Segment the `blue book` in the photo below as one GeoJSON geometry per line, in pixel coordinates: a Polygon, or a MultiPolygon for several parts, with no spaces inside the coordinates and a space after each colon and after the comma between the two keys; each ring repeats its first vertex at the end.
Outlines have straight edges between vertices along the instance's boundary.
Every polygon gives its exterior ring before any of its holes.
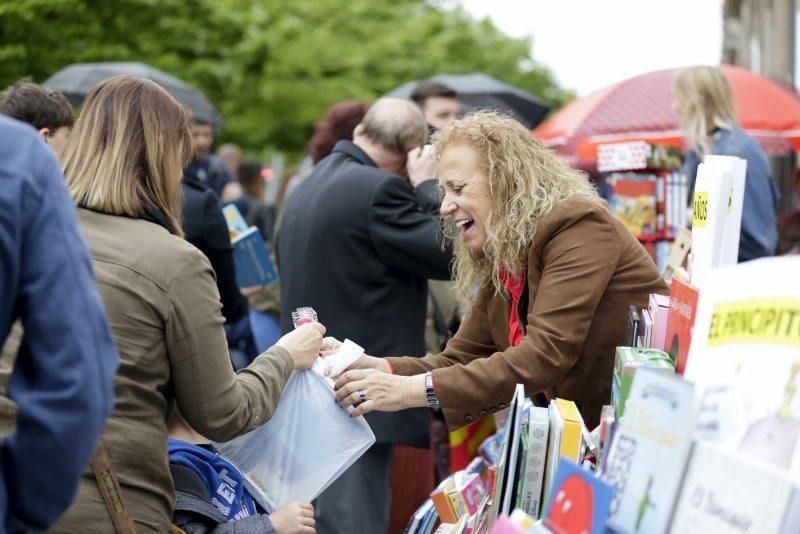
{"type": "Polygon", "coordinates": [[[256,227],[252,227],[235,237],[232,241],[238,287],[268,286],[277,280],[277,273],[259,231],[256,227]]]}
{"type": "Polygon", "coordinates": [[[574,462],[562,457],[559,462],[556,476],[544,520],[544,525],[553,532],[583,532],[600,534],[606,532],[606,522],[608,518],[613,492],[611,485],[593,475],[574,462]]]}

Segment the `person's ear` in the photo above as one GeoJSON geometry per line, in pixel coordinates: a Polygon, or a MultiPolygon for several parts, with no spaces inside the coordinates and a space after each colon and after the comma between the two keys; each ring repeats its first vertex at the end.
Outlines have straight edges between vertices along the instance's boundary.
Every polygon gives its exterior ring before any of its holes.
{"type": "Polygon", "coordinates": [[[44,142],[49,144],[48,140],[52,135],[52,133],[49,128],[46,127],[39,129],[38,134],[39,136],[44,142]]]}
{"type": "Polygon", "coordinates": [[[362,124],[360,122],[355,128],[353,134],[354,138],[362,135],[363,133],[364,128],[362,124]]]}

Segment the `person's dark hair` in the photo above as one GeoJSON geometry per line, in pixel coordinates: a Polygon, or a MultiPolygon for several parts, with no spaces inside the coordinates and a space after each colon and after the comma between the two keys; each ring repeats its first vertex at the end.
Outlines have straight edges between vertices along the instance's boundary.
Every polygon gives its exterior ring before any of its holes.
{"type": "Polygon", "coordinates": [[[422,106],[427,99],[433,97],[457,98],[457,94],[455,90],[443,84],[435,82],[422,82],[415,87],[410,96],[410,97],[417,105],[422,106]]]}
{"type": "Polygon", "coordinates": [[[214,126],[212,121],[202,118],[192,116],[191,120],[192,124],[197,125],[199,125],[214,126]]]}
{"type": "Polygon", "coordinates": [[[74,121],[73,110],[66,98],[61,92],[49,90],[32,82],[20,81],[15,83],[0,93],[0,112],[33,126],[37,129],[47,128],[53,131],[63,127],[73,127],[74,121]]]}
{"type": "Polygon", "coordinates": [[[309,153],[314,164],[330,154],[337,142],[341,140],[352,140],[355,127],[362,121],[369,108],[369,104],[359,101],[347,101],[334,104],[328,111],[324,119],[317,123],[314,133],[309,144],[309,153]]]}
{"type": "Polygon", "coordinates": [[[262,175],[262,165],[259,161],[251,160],[243,160],[238,169],[238,181],[247,194],[258,199],[262,199],[265,191],[265,184],[262,175]]]}

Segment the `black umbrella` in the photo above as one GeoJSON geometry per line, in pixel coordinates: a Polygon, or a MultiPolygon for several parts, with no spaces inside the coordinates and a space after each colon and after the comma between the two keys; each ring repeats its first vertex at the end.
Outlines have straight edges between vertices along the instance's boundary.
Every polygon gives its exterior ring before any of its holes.
{"type": "Polygon", "coordinates": [[[199,91],[177,78],[153,67],[139,62],[102,62],[100,63],[78,63],[69,65],[52,76],[42,84],[49,89],[62,91],[72,105],[80,105],[93,86],[98,82],[117,75],[124,74],[144,77],[155,82],[168,91],[192,113],[194,117],[202,121],[212,123],[218,133],[222,126],[222,117],[207,98],[199,91]]]}
{"type": "MultiPolygon", "coordinates": [[[[449,87],[458,93],[458,99],[467,107],[473,109],[491,109],[509,113],[529,128],[533,128],[543,121],[551,106],[537,97],[522,90],[482,73],[472,73],[460,75],[443,74],[432,77],[424,81],[440,83],[449,87]]],[[[390,92],[387,96],[409,98],[413,90],[420,82],[410,82],[399,87],[390,92]]]]}

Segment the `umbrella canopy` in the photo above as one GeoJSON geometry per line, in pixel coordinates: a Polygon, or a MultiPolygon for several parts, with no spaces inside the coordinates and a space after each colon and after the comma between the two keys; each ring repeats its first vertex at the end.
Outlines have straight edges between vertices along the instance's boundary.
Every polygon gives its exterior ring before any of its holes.
{"type": "MultiPolygon", "coordinates": [[[[639,140],[675,146],[683,146],[683,134],[672,106],[672,85],[674,77],[680,69],[666,69],[645,74],[619,82],[573,102],[561,109],[532,132],[545,144],[554,148],[574,165],[592,170],[596,164],[598,144],[639,140]]],[[[800,100],[797,95],[772,80],[736,66],[722,65],[722,69],[731,84],[740,126],[757,140],[767,153],[776,155],[800,148],[800,100]]]]}
{"type": "MultiPolygon", "coordinates": [[[[458,93],[458,99],[467,107],[471,109],[491,109],[512,114],[518,120],[530,128],[534,127],[542,121],[552,107],[537,97],[522,90],[482,73],[472,73],[463,75],[443,74],[435,76],[424,81],[440,83],[449,87],[458,93]]],[[[413,81],[405,84],[391,91],[387,96],[403,98],[408,98],[420,81],[413,81]]]]}
{"type": "Polygon", "coordinates": [[[46,88],[63,92],[72,105],[80,105],[93,86],[103,80],[121,74],[139,76],[152,80],[168,91],[192,113],[197,119],[214,124],[216,131],[220,130],[222,126],[222,117],[207,98],[199,91],[177,78],[146,64],[135,62],[102,62],[100,63],[82,63],[72,64],[57,72],[43,83],[46,88]]]}

